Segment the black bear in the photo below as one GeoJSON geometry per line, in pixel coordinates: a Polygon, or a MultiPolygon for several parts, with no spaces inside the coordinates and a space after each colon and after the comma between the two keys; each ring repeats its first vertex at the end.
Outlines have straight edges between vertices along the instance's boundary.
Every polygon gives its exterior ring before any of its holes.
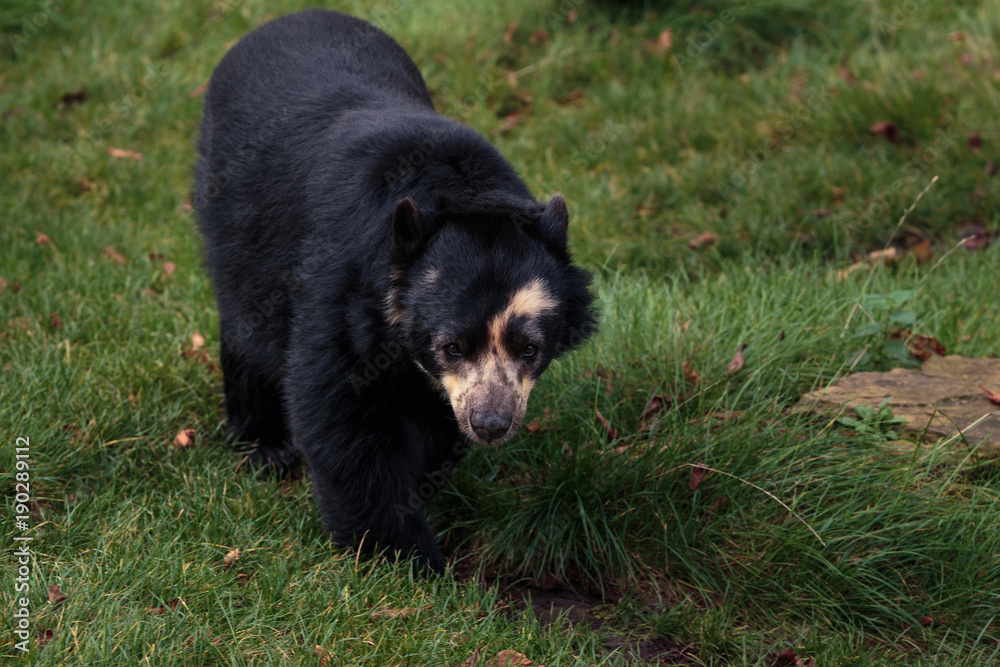
{"type": "Polygon", "coordinates": [[[518,430],[532,386],[554,358],[582,343],[596,328],[589,274],[572,264],[567,245],[568,213],[561,196],[540,205],[494,147],[471,129],[436,113],[418,68],[399,45],[379,29],[359,19],[331,11],[309,10],[272,21],[243,38],[216,66],[206,95],[194,196],[220,316],[221,359],[229,426],[237,439],[252,444],[255,462],[286,470],[305,460],[325,526],[340,544],[357,546],[365,556],[384,551],[440,573],[445,565],[421,506],[472,443],[500,445],[518,430]]]}

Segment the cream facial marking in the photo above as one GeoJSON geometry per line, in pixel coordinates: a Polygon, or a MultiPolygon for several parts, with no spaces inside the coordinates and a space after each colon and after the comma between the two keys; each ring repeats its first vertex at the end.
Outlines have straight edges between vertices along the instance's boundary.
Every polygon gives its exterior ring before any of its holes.
{"type": "Polygon", "coordinates": [[[520,350],[511,349],[507,342],[512,321],[523,318],[530,321],[556,308],[557,304],[541,280],[534,279],[511,296],[506,307],[487,322],[487,340],[485,346],[477,355],[454,362],[452,368],[445,372],[441,381],[457,419],[459,427],[468,438],[478,443],[498,445],[510,438],[517,430],[525,414],[528,398],[535,382],[532,376],[532,366],[523,358],[520,350]]]}

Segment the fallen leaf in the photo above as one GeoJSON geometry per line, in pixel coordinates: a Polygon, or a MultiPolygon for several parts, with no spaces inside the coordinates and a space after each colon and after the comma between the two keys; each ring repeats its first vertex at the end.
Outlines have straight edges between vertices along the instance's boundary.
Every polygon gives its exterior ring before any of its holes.
{"type": "MultiPolygon", "coordinates": [[[[512,650],[505,650],[498,653],[494,660],[489,665],[489,667],[531,667],[535,664],[525,656],[512,650]]],[[[545,667],[541,665],[538,667],[545,667]]]]}
{"type": "Polygon", "coordinates": [[[852,86],[857,85],[857,79],[853,73],[847,68],[843,66],[839,66],[838,71],[839,75],[844,82],[852,86]]]}
{"type": "Polygon", "coordinates": [[[640,419],[640,430],[646,430],[652,423],[653,419],[665,411],[667,405],[671,403],[671,399],[659,394],[655,394],[649,401],[640,419]]]}
{"type": "Polygon", "coordinates": [[[49,245],[51,242],[49,237],[43,233],[39,233],[36,238],[36,245],[49,245]]]}
{"type": "Polygon", "coordinates": [[[745,362],[744,352],[748,345],[744,343],[740,345],[739,349],[727,367],[726,371],[726,375],[730,375],[736,372],[742,368],[745,362]]]}
{"type": "Polygon", "coordinates": [[[494,130],[494,134],[502,135],[509,132],[521,122],[521,116],[519,112],[513,112],[504,117],[500,126],[494,130]]]}
{"type": "Polygon", "coordinates": [[[195,429],[184,429],[179,431],[175,437],[174,443],[177,448],[188,448],[193,447],[195,443],[196,431],[195,429]]]}
{"type": "Polygon", "coordinates": [[[945,357],[947,348],[933,337],[915,334],[905,329],[901,329],[892,332],[888,337],[893,340],[903,340],[910,354],[915,358],[921,361],[925,361],[935,355],[945,357]]]}
{"type": "Polygon", "coordinates": [[[550,38],[550,33],[545,30],[536,30],[529,39],[529,44],[534,45],[546,41],[550,38]]]}
{"type": "Polygon", "coordinates": [[[63,327],[63,323],[60,316],[56,313],[52,313],[50,317],[50,325],[52,329],[58,330],[63,327]]]}
{"type": "Polygon", "coordinates": [[[38,644],[39,648],[50,642],[53,639],[54,631],[50,629],[41,629],[38,634],[38,644]]]}
{"type": "Polygon", "coordinates": [[[784,340],[786,336],[785,330],[781,330],[778,336],[778,341],[780,342],[784,340]]]}
{"type": "Polygon", "coordinates": [[[595,409],[597,423],[604,429],[606,439],[610,442],[616,441],[618,437],[617,432],[608,419],[604,417],[599,410],[595,409]]]}
{"type": "Polygon", "coordinates": [[[117,265],[121,266],[127,263],[128,259],[113,247],[109,245],[104,247],[102,250],[102,254],[107,258],[113,261],[117,265]]]}
{"type": "Polygon", "coordinates": [[[691,475],[689,481],[689,490],[693,491],[696,490],[704,478],[708,470],[699,464],[696,464],[692,469],[691,475]]]}
{"type": "Polygon", "coordinates": [[[566,21],[567,25],[571,25],[576,22],[578,17],[578,13],[577,9],[573,9],[566,15],[566,21]]]}
{"type": "Polygon", "coordinates": [[[682,367],[685,380],[692,384],[699,384],[701,380],[700,374],[689,361],[684,361],[682,367]]]}
{"type": "Polygon", "coordinates": [[[819,218],[824,218],[833,215],[834,211],[830,209],[822,208],[814,210],[814,215],[819,218]]]}
{"type": "Polygon", "coordinates": [[[67,596],[62,592],[57,584],[53,584],[49,586],[48,602],[55,607],[59,605],[66,600],[67,596]]]}
{"type": "Polygon", "coordinates": [[[956,31],[948,34],[948,41],[963,41],[965,37],[963,31],[956,31]]]}
{"type": "Polygon", "coordinates": [[[63,108],[81,104],[87,99],[87,95],[86,90],[82,89],[78,91],[67,93],[61,96],[57,104],[59,106],[63,108]]]}
{"type": "Polygon", "coordinates": [[[207,78],[204,82],[191,91],[189,93],[189,98],[193,99],[200,96],[206,92],[209,86],[209,81],[207,78]]]}
{"type": "Polygon", "coordinates": [[[319,663],[321,667],[325,667],[329,665],[334,656],[330,650],[325,648],[320,645],[316,645],[314,648],[314,654],[321,659],[319,663]]]}
{"type": "Polygon", "coordinates": [[[690,249],[695,250],[701,247],[710,245],[715,242],[715,237],[713,233],[709,232],[704,232],[696,238],[691,240],[688,244],[690,249]]]}
{"type": "Polygon", "coordinates": [[[142,154],[134,151],[109,147],[105,151],[112,157],[137,161],[142,159],[142,154]]]}
{"type": "Polygon", "coordinates": [[[374,619],[381,618],[391,618],[411,616],[416,614],[423,610],[429,609],[426,607],[407,607],[401,608],[383,607],[370,612],[370,617],[374,619]]]}
{"type": "Polygon", "coordinates": [[[920,626],[926,628],[932,626],[934,622],[932,616],[928,615],[924,615],[917,620],[920,626]]]}
{"type": "Polygon", "coordinates": [[[882,121],[873,125],[870,129],[870,133],[876,135],[881,135],[894,144],[899,141],[899,132],[898,128],[894,123],[886,121],[882,121]]]}
{"type": "Polygon", "coordinates": [[[564,106],[580,100],[585,96],[585,92],[581,90],[575,90],[562,96],[555,98],[555,100],[559,105],[564,106]]]}
{"type": "Polygon", "coordinates": [[[967,145],[970,150],[974,151],[978,151],[982,149],[983,143],[980,135],[977,131],[973,131],[969,136],[967,141],[967,145]]]}
{"type": "Polygon", "coordinates": [[[226,570],[230,569],[240,558],[242,553],[240,549],[233,549],[228,552],[223,558],[223,568],[226,570]]]}
{"type": "Polygon", "coordinates": [[[985,171],[987,175],[992,176],[996,175],[998,172],[997,164],[993,159],[989,159],[985,166],[985,171]]]}
{"type": "Polygon", "coordinates": [[[197,350],[201,349],[205,344],[205,338],[197,331],[192,334],[192,349],[197,350]]]}
{"type": "Polygon", "coordinates": [[[832,198],[834,202],[840,202],[844,200],[846,193],[846,188],[842,187],[831,187],[830,192],[832,198]]]}
{"type": "Polygon", "coordinates": [[[162,273],[164,278],[169,278],[173,274],[176,269],[176,264],[172,261],[166,261],[163,265],[162,269],[162,273]]]}
{"type": "Polygon", "coordinates": [[[503,45],[510,45],[513,41],[514,35],[519,24],[515,21],[511,21],[507,27],[504,33],[503,40],[503,45]]]}
{"type": "Polygon", "coordinates": [[[180,598],[174,598],[163,605],[159,605],[150,609],[149,615],[161,615],[165,613],[167,609],[175,610],[182,601],[180,598]]]}
{"type": "Polygon", "coordinates": [[[672,29],[666,29],[659,33],[653,49],[660,53],[665,53],[671,50],[673,42],[672,37],[672,29]]]}
{"type": "Polygon", "coordinates": [[[913,255],[919,265],[932,259],[934,255],[931,249],[931,244],[929,239],[924,239],[919,242],[909,249],[909,254],[913,255]]]}
{"type": "Polygon", "coordinates": [[[990,390],[986,388],[981,385],[977,385],[987,397],[989,401],[997,405],[1000,405],[1000,392],[995,392],[990,390]]]}

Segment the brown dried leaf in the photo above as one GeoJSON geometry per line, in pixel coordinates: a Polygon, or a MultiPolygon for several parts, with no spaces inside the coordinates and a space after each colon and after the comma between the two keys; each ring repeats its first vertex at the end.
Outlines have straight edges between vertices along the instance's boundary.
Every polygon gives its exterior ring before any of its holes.
{"type": "Polygon", "coordinates": [[[66,600],[67,596],[62,592],[57,584],[53,584],[49,586],[48,602],[55,607],[59,605],[66,600]]]}
{"type": "Polygon", "coordinates": [[[237,548],[229,551],[223,558],[223,568],[226,570],[230,569],[240,558],[242,554],[241,550],[237,548]]]}
{"type": "Polygon", "coordinates": [[[604,431],[606,439],[610,442],[617,440],[618,436],[617,432],[608,419],[604,417],[600,411],[595,408],[595,415],[598,423],[604,431]]]}
{"type": "Polygon", "coordinates": [[[934,257],[934,253],[931,249],[931,244],[929,239],[924,239],[917,243],[909,250],[909,254],[913,255],[919,265],[920,264],[925,263],[934,257]]]}
{"type": "Polygon", "coordinates": [[[54,631],[50,629],[41,629],[38,634],[38,644],[39,648],[43,647],[43,646],[51,641],[54,635],[54,631]]]}
{"type": "Polygon", "coordinates": [[[109,245],[104,247],[102,250],[102,254],[107,258],[113,261],[117,265],[121,266],[126,264],[128,262],[127,258],[113,247],[109,245]]]}
{"type": "Polygon", "coordinates": [[[978,151],[982,149],[983,143],[980,135],[977,131],[973,131],[969,136],[967,141],[967,145],[970,150],[974,151],[978,151]]]}
{"type": "Polygon", "coordinates": [[[993,176],[998,173],[998,168],[995,160],[991,159],[987,161],[985,168],[986,175],[993,176]]]}
{"type": "Polygon", "coordinates": [[[175,598],[162,605],[151,608],[149,612],[150,615],[163,615],[169,607],[170,610],[175,610],[182,601],[181,598],[175,598]]]}
{"type": "Polygon", "coordinates": [[[172,261],[166,261],[163,265],[162,269],[162,273],[164,278],[169,278],[173,274],[176,269],[176,264],[172,261]]]}
{"type": "Polygon", "coordinates": [[[179,431],[175,437],[174,443],[177,448],[188,448],[193,447],[195,443],[196,431],[195,429],[184,429],[179,431]]]}
{"type": "Polygon", "coordinates": [[[386,618],[391,618],[411,616],[416,614],[423,610],[429,609],[429,607],[407,607],[401,608],[383,607],[370,612],[371,619],[386,618]]]}
{"type": "MultiPolygon", "coordinates": [[[[495,658],[488,663],[488,667],[531,667],[535,664],[522,654],[512,650],[505,650],[499,652],[495,658]]],[[[544,667],[542,664],[537,667],[544,667]]]]}
{"type": "Polygon", "coordinates": [[[67,93],[61,96],[57,104],[59,106],[63,108],[67,108],[74,105],[82,104],[87,98],[87,94],[84,88],[78,91],[67,93]]]}
{"type": "Polygon", "coordinates": [[[507,27],[504,33],[503,40],[503,45],[510,45],[513,41],[514,35],[517,29],[518,25],[517,21],[511,21],[507,27]]]}
{"type": "Polygon", "coordinates": [[[189,93],[189,98],[193,99],[202,95],[206,92],[209,86],[209,79],[206,79],[204,82],[191,91],[189,93]]]}
{"type": "Polygon", "coordinates": [[[192,334],[192,349],[197,350],[201,349],[205,344],[205,338],[197,331],[192,334]]]}
{"type": "Polygon", "coordinates": [[[529,39],[529,44],[534,45],[543,42],[547,41],[550,37],[550,33],[545,30],[536,30],[529,39]]]}
{"type": "Polygon", "coordinates": [[[876,135],[881,135],[891,142],[896,144],[899,140],[899,132],[898,128],[894,123],[886,121],[882,121],[873,125],[870,129],[870,133],[876,135]]]}
{"type": "Polygon", "coordinates": [[[695,250],[701,247],[710,245],[715,242],[715,237],[713,233],[709,232],[704,232],[695,239],[689,240],[689,248],[695,250]]]}
{"type": "Polygon", "coordinates": [[[692,470],[688,485],[690,490],[692,491],[696,490],[704,478],[708,471],[708,470],[699,464],[692,466],[692,470]]]}
{"type": "Polygon", "coordinates": [[[36,245],[49,245],[51,242],[49,237],[43,233],[39,233],[36,238],[36,245]]]}
{"type": "Polygon", "coordinates": [[[577,21],[578,17],[578,13],[577,9],[573,9],[566,15],[566,21],[567,25],[571,25],[577,21]]]}
{"type": "Polygon", "coordinates": [[[112,157],[137,161],[142,159],[142,154],[138,152],[129,150],[109,147],[105,151],[112,157]]]}
{"type": "Polygon", "coordinates": [[[997,405],[1000,405],[1000,392],[995,392],[984,387],[982,385],[978,385],[983,392],[986,396],[989,401],[997,405]]]}
{"type": "Polygon", "coordinates": [[[58,330],[63,327],[63,323],[60,316],[56,313],[52,313],[50,317],[50,325],[52,329],[58,330]]]}
{"type": "Polygon", "coordinates": [[[656,393],[649,401],[640,419],[640,430],[645,430],[651,425],[652,421],[656,417],[663,413],[668,405],[672,402],[672,399],[656,393]]]}
{"type": "Polygon", "coordinates": [[[691,384],[699,384],[701,381],[701,375],[693,366],[690,361],[684,361],[682,367],[685,380],[691,384]]]}
{"type": "Polygon", "coordinates": [[[673,45],[672,30],[668,28],[668,29],[662,31],[658,36],[654,46],[654,50],[660,53],[665,53],[670,51],[673,45]]]}
{"type": "Polygon", "coordinates": [[[520,124],[522,118],[520,112],[513,112],[504,117],[500,126],[494,130],[494,134],[502,135],[507,133],[520,124]]]}
{"type": "Polygon", "coordinates": [[[314,648],[314,654],[321,659],[319,663],[321,667],[327,667],[330,663],[334,656],[332,652],[320,645],[316,645],[314,648]]]}
{"type": "Polygon", "coordinates": [[[727,367],[726,371],[726,375],[730,375],[736,372],[742,368],[745,362],[744,352],[748,345],[744,343],[740,345],[739,349],[727,367]]]}

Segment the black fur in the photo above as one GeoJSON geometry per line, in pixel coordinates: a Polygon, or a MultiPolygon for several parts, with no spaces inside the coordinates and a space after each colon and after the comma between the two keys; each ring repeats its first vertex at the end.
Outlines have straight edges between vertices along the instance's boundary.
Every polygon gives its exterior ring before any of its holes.
{"type": "Polygon", "coordinates": [[[460,436],[452,409],[429,376],[444,372],[431,339],[445,328],[476,333],[519,287],[535,277],[544,279],[559,300],[559,310],[544,320],[546,344],[533,374],[536,378],[553,358],[583,342],[595,328],[588,274],[572,265],[566,245],[566,208],[559,197],[543,208],[496,149],[469,128],[436,114],[418,68],[393,39],[363,21],[331,11],[309,10],[270,22],[241,40],[216,67],[207,92],[194,196],[220,313],[221,351],[229,425],[240,440],[256,443],[255,458],[285,470],[304,458],[326,527],[342,545],[360,545],[366,555],[385,548],[441,571],[445,565],[420,507],[470,446],[460,436]],[[442,278],[434,288],[420,285],[417,276],[433,267],[442,278]],[[386,302],[395,293],[394,317],[386,302]]]}

